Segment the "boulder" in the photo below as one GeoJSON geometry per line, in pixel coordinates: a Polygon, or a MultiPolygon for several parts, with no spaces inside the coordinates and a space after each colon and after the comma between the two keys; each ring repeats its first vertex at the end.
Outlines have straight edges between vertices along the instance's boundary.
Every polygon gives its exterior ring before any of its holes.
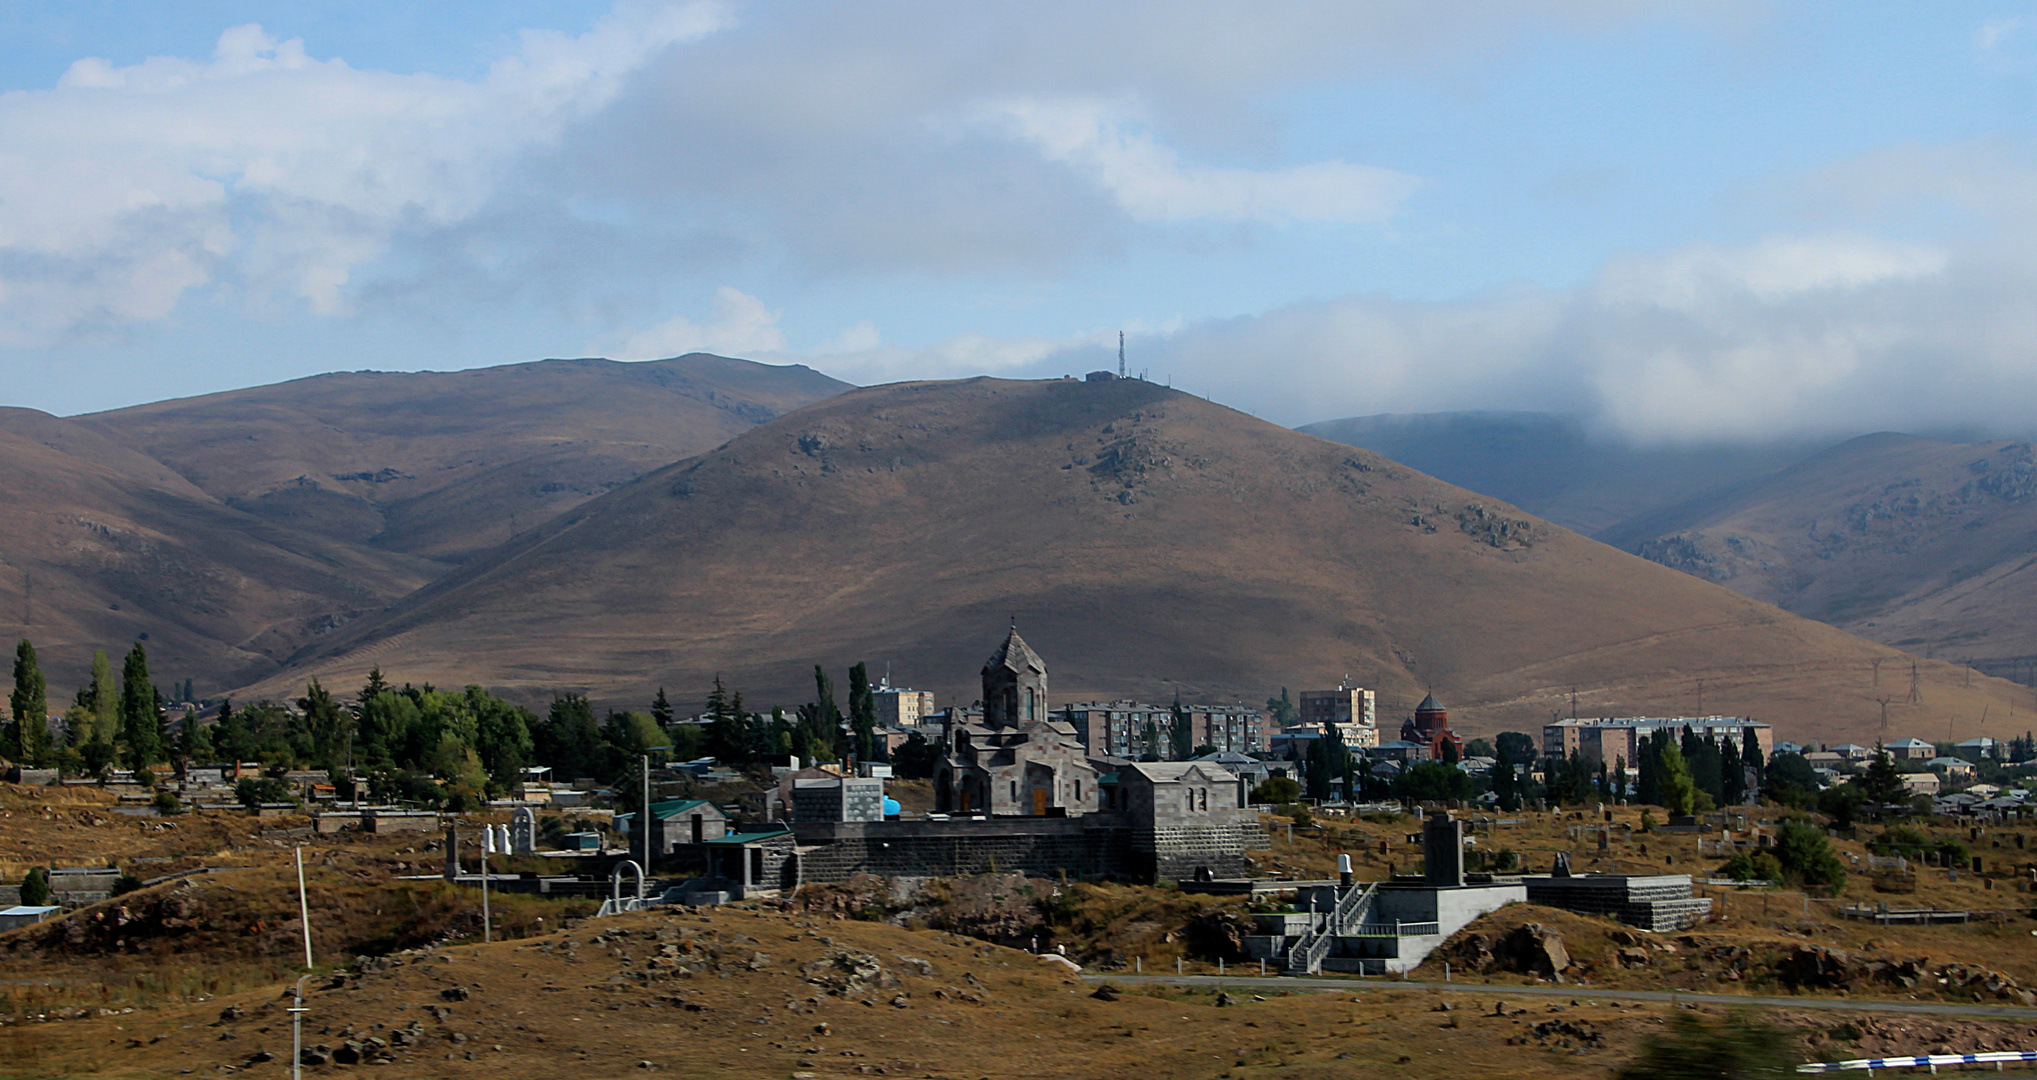
{"type": "Polygon", "coordinates": [[[1560,934],[1537,923],[1525,923],[1511,931],[1500,940],[1494,950],[1495,956],[1510,970],[1557,980],[1573,964],[1560,934]]]}

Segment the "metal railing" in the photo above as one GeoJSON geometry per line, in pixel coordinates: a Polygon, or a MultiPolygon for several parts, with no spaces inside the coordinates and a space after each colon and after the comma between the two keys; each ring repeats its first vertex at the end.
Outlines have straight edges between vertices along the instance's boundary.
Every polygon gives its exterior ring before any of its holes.
{"type": "Polygon", "coordinates": [[[1361,922],[1368,912],[1378,883],[1353,884],[1344,890],[1326,916],[1312,920],[1310,928],[1297,938],[1284,957],[1284,970],[1291,974],[1316,974],[1335,937],[1341,935],[1355,922],[1361,922]]]}
{"type": "Polygon", "coordinates": [[[1435,921],[1421,922],[1408,922],[1396,920],[1393,924],[1378,923],[1360,926],[1346,936],[1372,938],[1393,938],[1431,936],[1440,934],[1440,923],[1435,921]]]}
{"type": "Polygon", "coordinates": [[[1929,1067],[1934,1074],[1940,1065],[1984,1064],[1995,1063],[1999,1070],[2001,1063],[2037,1061],[2037,1051],[2024,1050],[1959,1054],[1939,1054],[1856,1059],[1834,1062],[1801,1064],[1795,1070],[1801,1073],[1814,1073],[1863,1070],[1870,1071],[1880,1068],[1929,1067]]]}

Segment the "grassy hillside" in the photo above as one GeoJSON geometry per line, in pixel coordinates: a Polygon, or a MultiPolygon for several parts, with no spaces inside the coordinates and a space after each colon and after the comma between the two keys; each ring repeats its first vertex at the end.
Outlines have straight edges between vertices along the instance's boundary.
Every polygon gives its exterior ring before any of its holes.
{"type": "MultiPolygon", "coordinates": [[[[1573,688],[1589,713],[1689,712],[1703,678],[1706,710],[1758,714],[1800,737],[1867,735],[1879,712],[1870,695],[1871,666],[1898,653],[1621,552],[1369,453],[1293,432],[1152,383],[978,380],[871,387],[832,398],[596,499],[300,655],[291,673],[254,690],[284,693],[312,674],[346,685],[378,663],[397,680],[474,681],[534,699],[573,689],[616,704],[644,702],[656,686],[699,695],[718,671],[760,704],[806,700],[812,664],[888,663],[897,680],[970,701],[978,667],[1012,615],[1052,666],[1055,700],[1101,695],[1259,700],[1280,687],[1327,685],[1346,674],[1381,689],[1393,717],[1433,686],[1467,731],[1536,724],[1568,706],[1573,688]]],[[[1942,711],[1977,716],[1985,704],[2005,707],[2017,688],[1926,664],[1924,703],[1891,718],[1943,727],[1942,711]]]]}
{"type": "Polygon", "coordinates": [[[1303,426],[1298,430],[1337,442],[1365,448],[1459,486],[1503,499],[1560,525],[1595,537],[1629,519],[1719,491],[1792,464],[1822,448],[1822,444],[1782,441],[1744,445],[1643,447],[1596,436],[1577,418],[1544,413],[1516,412],[1464,412],[1424,414],[1386,414],[1331,420],[1303,426]]]}
{"type": "Polygon", "coordinates": [[[265,675],[315,636],[368,611],[377,610],[432,578],[439,568],[419,558],[369,549],[286,527],[222,504],[168,468],[85,426],[30,410],[0,409],[0,597],[0,639],[31,638],[37,645],[57,708],[84,679],[94,647],[116,653],[142,639],[152,656],[152,672],[164,683],[193,676],[203,692],[216,692],[265,675]]]}
{"type": "Polygon", "coordinates": [[[342,373],[77,417],[78,423],[165,463],[205,492],[246,513],[319,534],[397,552],[457,561],[657,467],[719,445],[743,430],[845,389],[846,385],[802,366],[777,367],[701,354],[652,362],[626,363],[598,359],[552,360],[448,373],[342,373]]]}
{"type": "MultiPolygon", "coordinates": [[[[1883,433],[1855,439],[1759,481],[1631,523],[1606,535],[1608,541],[1754,597],[1922,655],[1961,662],[2028,680],[2037,648],[2037,628],[2027,616],[2037,602],[2037,470],[2029,443],[2002,441],[1963,443],[1883,433]]],[[[1907,695],[1907,669],[1898,690],[1907,695]]]]}

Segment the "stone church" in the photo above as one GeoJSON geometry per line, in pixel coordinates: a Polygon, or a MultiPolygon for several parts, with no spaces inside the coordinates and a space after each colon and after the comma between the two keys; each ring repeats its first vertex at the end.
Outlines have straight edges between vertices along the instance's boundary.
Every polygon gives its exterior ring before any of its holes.
{"type": "Polygon", "coordinates": [[[952,710],[943,731],[943,756],[935,770],[936,812],[971,815],[1062,817],[1094,812],[1099,806],[1098,775],[1073,725],[1052,718],[1048,702],[1048,675],[1045,662],[1026,644],[1014,627],[981,669],[983,714],[980,724],[960,722],[960,710],[952,710]]]}

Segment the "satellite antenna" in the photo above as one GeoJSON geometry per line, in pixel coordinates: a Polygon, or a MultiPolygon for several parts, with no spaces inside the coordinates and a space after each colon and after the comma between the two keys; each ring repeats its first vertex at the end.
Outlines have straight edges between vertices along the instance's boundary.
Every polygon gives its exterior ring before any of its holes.
{"type": "Polygon", "coordinates": [[[1118,378],[1122,379],[1126,378],[1125,336],[1124,331],[1120,330],[1118,378]]]}

